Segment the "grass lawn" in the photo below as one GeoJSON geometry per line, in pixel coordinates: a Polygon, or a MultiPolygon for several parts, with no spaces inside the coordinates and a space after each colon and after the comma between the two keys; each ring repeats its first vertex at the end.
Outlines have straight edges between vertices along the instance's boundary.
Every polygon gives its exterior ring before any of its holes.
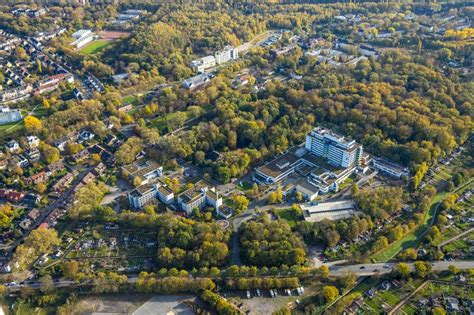
{"type": "Polygon", "coordinates": [[[434,239],[433,245],[436,246],[437,246],[444,241],[445,241],[463,232],[456,226],[451,226],[445,231],[435,240],[434,239]]]}
{"type": "Polygon", "coordinates": [[[286,220],[292,228],[295,227],[299,219],[294,210],[290,208],[286,209],[283,209],[278,211],[277,214],[278,218],[281,219],[286,220]]]}
{"type": "Polygon", "coordinates": [[[129,103],[133,105],[137,105],[137,97],[134,95],[131,95],[127,96],[123,98],[122,99],[122,104],[129,103]]]}
{"type": "Polygon", "coordinates": [[[112,42],[108,40],[95,40],[80,50],[80,53],[85,54],[94,54],[99,52],[111,44],[112,42]]]}
{"type": "MultiPolygon", "coordinates": [[[[165,128],[167,128],[168,127],[174,130],[180,128],[176,126],[168,126],[168,122],[178,115],[183,112],[176,111],[178,112],[173,112],[161,117],[159,117],[151,121],[150,122],[151,127],[157,128],[161,133],[165,128]]],[[[190,119],[190,115],[188,112],[184,112],[186,115],[186,120],[190,119]]]]}

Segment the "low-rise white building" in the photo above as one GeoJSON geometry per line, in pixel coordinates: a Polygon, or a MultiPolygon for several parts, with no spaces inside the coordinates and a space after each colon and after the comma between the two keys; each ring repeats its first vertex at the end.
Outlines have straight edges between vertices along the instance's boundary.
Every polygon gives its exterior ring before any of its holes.
{"type": "Polygon", "coordinates": [[[202,209],[206,206],[211,206],[218,212],[223,203],[222,197],[219,196],[219,193],[215,187],[209,187],[209,185],[203,181],[198,181],[194,186],[194,187],[185,191],[178,196],[178,203],[181,209],[189,215],[195,208],[202,209]]]}
{"type": "Polygon", "coordinates": [[[72,36],[75,40],[69,45],[76,47],[78,49],[84,46],[92,41],[98,37],[91,30],[87,29],[81,29],[72,34],[72,36]]]}
{"type": "Polygon", "coordinates": [[[165,204],[170,204],[174,199],[174,193],[160,180],[155,180],[151,182],[140,186],[128,194],[128,197],[131,208],[135,210],[141,209],[145,205],[153,203],[157,198],[165,204]]]}
{"type": "Polygon", "coordinates": [[[372,160],[372,164],[374,168],[388,175],[399,179],[405,176],[409,176],[409,169],[400,165],[387,160],[382,158],[375,158],[372,160]]]}
{"type": "Polygon", "coordinates": [[[206,56],[199,59],[191,61],[190,65],[193,70],[199,73],[203,73],[206,70],[212,68],[216,66],[216,60],[214,56],[206,56]]]}

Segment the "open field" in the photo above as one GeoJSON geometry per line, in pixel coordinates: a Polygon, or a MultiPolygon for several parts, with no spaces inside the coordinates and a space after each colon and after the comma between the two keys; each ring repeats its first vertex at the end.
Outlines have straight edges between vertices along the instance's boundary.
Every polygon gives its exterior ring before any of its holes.
{"type": "Polygon", "coordinates": [[[86,54],[94,54],[100,52],[112,43],[110,40],[104,40],[96,40],[87,45],[79,51],[81,52],[79,53],[86,54]]]}
{"type": "Polygon", "coordinates": [[[277,213],[277,217],[280,219],[286,220],[290,226],[291,227],[295,227],[297,223],[297,221],[299,221],[297,216],[294,210],[290,208],[286,209],[278,210],[277,213]]]}

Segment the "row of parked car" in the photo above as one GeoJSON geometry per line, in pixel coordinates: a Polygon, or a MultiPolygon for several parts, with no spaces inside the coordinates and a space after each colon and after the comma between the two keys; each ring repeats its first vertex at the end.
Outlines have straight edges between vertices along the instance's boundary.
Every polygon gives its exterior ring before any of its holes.
{"type": "MultiPolygon", "coordinates": [[[[260,289],[256,289],[254,295],[251,294],[253,293],[249,290],[246,291],[246,297],[249,299],[253,297],[261,297],[262,295],[262,293],[260,289]]],[[[276,289],[271,289],[270,288],[269,293],[272,298],[276,298],[278,295],[278,290],[276,289]]],[[[303,294],[304,294],[304,288],[301,286],[300,286],[296,288],[296,292],[299,296],[303,294]]],[[[290,289],[284,289],[285,294],[288,296],[292,296],[292,290],[290,289]]]]}

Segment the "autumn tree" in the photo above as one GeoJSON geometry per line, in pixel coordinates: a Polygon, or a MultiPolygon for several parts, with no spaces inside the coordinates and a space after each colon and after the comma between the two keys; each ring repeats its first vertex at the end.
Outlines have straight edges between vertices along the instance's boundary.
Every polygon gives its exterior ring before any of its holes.
{"type": "Polygon", "coordinates": [[[25,127],[28,132],[36,134],[40,132],[43,126],[41,121],[37,118],[34,116],[29,115],[25,117],[24,120],[25,127]]]}
{"type": "Polygon", "coordinates": [[[334,286],[324,286],[322,292],[322,296],[325,302],[328,303],[332,302],[333,301],[338,297],[339,293],[338,289],[334,286]]]}

